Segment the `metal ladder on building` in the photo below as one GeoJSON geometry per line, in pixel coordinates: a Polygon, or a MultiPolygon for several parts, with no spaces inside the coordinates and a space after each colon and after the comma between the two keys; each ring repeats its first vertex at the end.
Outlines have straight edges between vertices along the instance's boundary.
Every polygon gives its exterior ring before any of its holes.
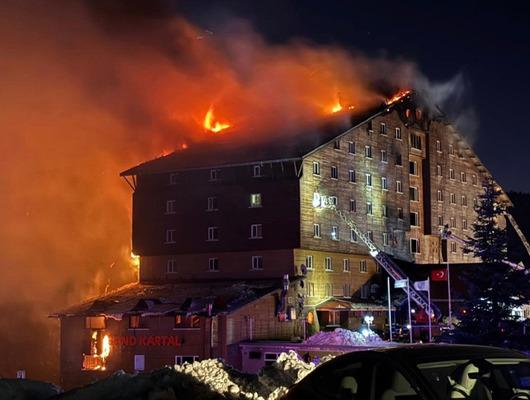
{"type": "MultiPolygon", "coordinates": [[[[410,297],[415,303],[421,307],[428,313],[429,307],[428,300],[410,284],[410,280],[397,264],[385,253],[377,247],[373,241],[361,231],[351,218],[348,217],[344,212],[340,210],[332,203],[328,203],[323,199],[324,206],[334,211],[344,223],[345,222],[356,235],[368,248],[370,254],[389,275],[389,276],[395,280],[407,280],[409,288],[410,297]]],[[[430,309],[435,315],[437,320],[441,315],[439,308],[431,302],[430,309]]],[[[403,290],[407,293],[407,288],[404,286],[403,290]]]]}
{"type": "Polygon", "coordinates": [[[514,218],[510,213],[506,212],[505,214],[508,220],[511,224],[524,246],[528,254],[530,255],[530,245],[527,240],[525,236],[514,218]]]}

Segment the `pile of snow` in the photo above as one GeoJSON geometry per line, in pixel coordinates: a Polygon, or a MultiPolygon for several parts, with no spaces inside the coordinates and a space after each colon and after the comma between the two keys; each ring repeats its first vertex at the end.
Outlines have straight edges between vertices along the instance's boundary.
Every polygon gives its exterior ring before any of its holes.
{"type": "Polygon", "coordinates": [[[307,339],[304,343],[312,345],[328,345],[351,346],[368,346],[385,344],[386,343],[374,332],[370,330],[366,330],[364,334],[346,329],[338,328],[331,332],[319,332],[307,339]]]}

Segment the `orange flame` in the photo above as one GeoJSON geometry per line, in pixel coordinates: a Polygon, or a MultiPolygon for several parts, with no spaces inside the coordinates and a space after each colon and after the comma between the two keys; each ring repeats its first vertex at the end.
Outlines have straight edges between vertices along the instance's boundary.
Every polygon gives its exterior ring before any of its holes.
{"type": "Polygon", "coordinates": [[[337,94],[335,103],[330,109],[331,113],[337,113],[342,111],[345,109],[351,110],[355,108],[354,107],[353,105],[349,105],[345,107],[343,104],[340,94],[337,94]]]}
{"type": "Polygon", "coordinates": [[[216,133],[231,127],[230,123],[225,122],[221,122],[216,120],[214,114],[214,109],[211,105],[207,112],[204,119],[203,126],[206,130],[216,133]]]}
{"type": "Polygon", "coordinates": [[[131,263],[134,267],[139,268],[140,264],[140,256],[135,254],[131,251],[130,255],[131,259],[131,263]]]}
{"type": "Polygon", "coordinates": [[[389,105],[394,103],[400,100],[408,95],[413,91],[409,89],[402,89],[391,98],[386,101],[386,104],[389,105]]]}
{"type": "Polygon", "coordinates": [[[106,335],[103,337],[102,344],[102,350],[100,356],[102,359],[106,359],[110,354],[111,348],[110,343],[110,339],[108,335],[106,335]]]}

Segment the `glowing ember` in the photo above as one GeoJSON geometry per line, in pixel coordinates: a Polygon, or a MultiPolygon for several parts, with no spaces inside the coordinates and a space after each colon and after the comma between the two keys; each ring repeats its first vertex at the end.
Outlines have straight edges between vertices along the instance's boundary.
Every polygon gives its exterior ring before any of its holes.
{"type": "Polygon", "coordinates": [[[206,130],[216,133],[231,127],[229,123],[217,121],[215,118],[214,114],[214,110],[213,106],[210,106],[210,107],[206,114],[204,119],[203,126],[206,130]]]}
{"type": "Polygon", "coordinates": [[[188,145],[186,143],[182,143],[181,145],[181,149],[184,150],[188,148],[188,145]]]}
{"type": "Polygon", "coordinates": [[[133,266],[138,268],[140,265],[140,256],[135,254],[131,251],[130,255],[131,259],[131,262],[133,266]]]}
{"type": "Polygon", "coordinates": [[[391,98],[386,101],[386,104],[389,105],[394,103],[400,100],[408,95],[413,91],[409,89],[403,89],[401,90],[391,98]]]}

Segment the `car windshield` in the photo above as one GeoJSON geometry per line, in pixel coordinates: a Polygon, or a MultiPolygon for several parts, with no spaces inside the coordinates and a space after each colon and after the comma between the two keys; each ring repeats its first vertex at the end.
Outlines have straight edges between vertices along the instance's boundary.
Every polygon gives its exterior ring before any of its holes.
{"type": "Polygon", "coordinates": [[[420,363],[417,367],[433,389],[440,399],[499,400],[521,399],[530,400],[530,360],[515,358],[478,358],[476,359],[459,359],[420,363]]]}

